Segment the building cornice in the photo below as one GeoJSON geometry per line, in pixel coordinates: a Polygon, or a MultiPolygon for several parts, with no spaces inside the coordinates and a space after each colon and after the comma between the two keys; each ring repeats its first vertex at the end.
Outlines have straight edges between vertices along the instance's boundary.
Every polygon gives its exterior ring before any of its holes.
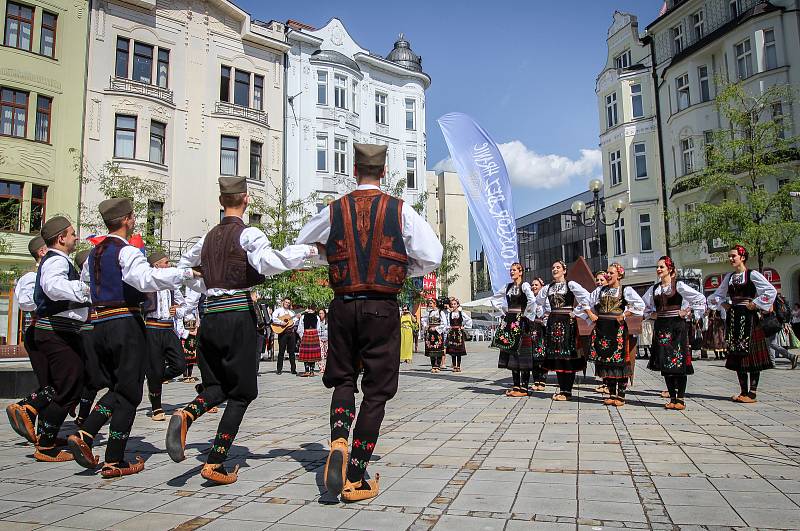
{"type": "Polygon", "coordinates": [[[368,65],[379,68],[390,73],[397,75],[413,78],[421,82],[426,90],[431,85],[431,79],[429,75],[423,72],[416,72],[403,67],[385,59],[364,53],[357,53],[354,58],[357,63],[362,62],[368,65]]]}

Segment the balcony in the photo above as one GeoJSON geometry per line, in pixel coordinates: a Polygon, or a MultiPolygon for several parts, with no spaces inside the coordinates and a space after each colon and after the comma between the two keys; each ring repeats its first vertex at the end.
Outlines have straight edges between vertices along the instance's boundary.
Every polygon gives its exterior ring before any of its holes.
{"type": "Polygon", "coordinates": [[[111,76],[110,80],[109,89],[111,91],[141,95],[162,101],[170,105],[174,105],[173,98],[173,91],[169,89],[129,79],[111,76]]]}
{"type": "Polygon", "coordinates": [[[215,107],[215,114],[243,119],[255,122],[268,128],[268,116],[266,112],[260,110],[229,103],[230,102],[217,101],[215,107]]]}

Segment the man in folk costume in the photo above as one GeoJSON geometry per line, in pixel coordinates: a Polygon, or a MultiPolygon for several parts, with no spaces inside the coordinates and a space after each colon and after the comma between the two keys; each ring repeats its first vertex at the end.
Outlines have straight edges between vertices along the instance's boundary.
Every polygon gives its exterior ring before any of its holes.
{"type": "Polygon", "coordinates": [[[80,277],[89,282],[94,313],[92,337],[94,348],[101,370],[109,378],[109,390],[97,403],[78,432],[68,438],[70,449],[77,463],[86,468],[95,469],[100,458],[93,455],[92,448],[96,435],[106,422],[110,422],[109,435],[101,474],[105,479],[138,473],[145,467],[141,458],[131,465],[125,459],[125,449],[137,408],[142,398],[144,368],[147,361],[147,343],[140,305],[145,299],[144,293],[177,288],[194,275],[190,269],[167,268],[157,269],[150,266],[141,251],[127,241],[136,226],[132,200],[125,198],[114,198],[101,201],[99,211],[109,233],[91,252],[80,277]]]}
{"type": "Polygon", "coordinates": [[[52,401],[40,412],[35,457],[39,461],[58,462],[71,460],[73,456],[65,449],[65,441],[57,439],[59,431],[70,410],[76,406],[83,388],[84,366],[81,340],[79,331],[88,314],[89,298],[88,286],[81,281],[79,273],[69,256],[76,246],[77,235],[70,221],[61,215],[47,221],[42,227],[41,234],[48,247],[48,251],[40,262],[34,290],[34,300],[36,304],[36,321],[33,339],[37,350],[46,360],[47,384],[53,391],[52,401]]]}
{"type": "Polygon", "coordinates": [[[310,220],[299,234],[298,242],[319,245],[321,262],[329,264],[329,280],[336,296],[329,307],[329,350],[323,381],[327,388],[334,388],[330,409],[331,447],[325,470],[325,484],[330,492],[349,502],[372,498],[379,493],[379,476],[366,482],[365,471],[377,441],[386,403],[397,391],[399,374],[400,324],[397,297],[406,276],[421,276],[435,269],[441,261],[442,246],[429,225],[407,203],[381,192],[379,186],[385,171],[386,146],[355,144],[354,174],[359,182],[356,190],[333,202],[310,220]],[[362,364],[364,369],[362,384],[363,398],[353,432],[352,452],[348,453],[348,439],[355,417],[355,388],[357,375],[362,364]]]}
{"type": "MultiPolygon", "coordinates": [[[[186,367],[185,353],[175,329],[175,318],[183,319],[184,310],[179,306],[183,299],[182,292],[168,289],[146,294],[143,306],[148,347],[149,362],[146,366],[145,374],[147,379],[148,395],[151,405],[151,418],[155,421],[162,421],[166,420],[161,401],[163,382],[183,374],[186,367]]],[[[162,269],[170,266],[168,257],[162,251],[153,251],[147,258],[151,267],[162,269]]]]}
{"type": "MultiPolygon", "coordinates": [[[[23,343],[38,383],[38,388],[32,393],[18,402],[7,406],[6,411],[11,426],[15,432],[32,443],[36,443],[35,425],[38,414],[52,399],[53,393],[47,384],[47,361],[35,348],[34,337],[34,329],[36,304],[34,300],[34,290],[38,271],[34,270],[26,273],[17,280],[14,292],[15,299],[26,317],[24,326],[23,343]]],[[[38,269],[41,259],[48,253],[48,248],[40,234],[29,241],[28,246],[29,252],[34,259],[36,268],[38,269]]]]}
{"type": "Polygon", "coordinates": [[[291,308],[291,300],[287,297],[281,301],[281,305],[272,313],[271,319],[272,325],[283,329],[278,334],[279,351],[277,361],[276,374],[282,374],[284,358],[284,353],[288,353],[292,375],[297,374],[296,367],[296,354],[297,336],[295,324],[300,317],[291,308]]]}
{"type": "Polygon", "coordinates": [[[256,397],[259,359],[255,352],[258,336],[255,310],[248,290],[264,281],[265,277],[300,267],[306,259],[317,254],[316,246],[291,245],[280,251],[272,249],[266,236],[259,228],[245,226],[242,218],[249,204],[246,181],[243,177],[220,177],[220,201],[225,214],[220,223],[199,240],[180,260],[179,267],[202,268],[203,278],[191,288],[207,295],[201,309],[203,317],[198,337],[199,363],[203,386],[198,396],[183,409],[177,410],[171,418],[166,435],[166,445],[169,456],[176,462],[183,461],[187,430],[195,420],[215,406],[227,401],[213,445],[201,473],[203,478],[219,484],[229,484],[237,481],[238,464],[229,474],[223,465],[249,405],[256,397]]]}

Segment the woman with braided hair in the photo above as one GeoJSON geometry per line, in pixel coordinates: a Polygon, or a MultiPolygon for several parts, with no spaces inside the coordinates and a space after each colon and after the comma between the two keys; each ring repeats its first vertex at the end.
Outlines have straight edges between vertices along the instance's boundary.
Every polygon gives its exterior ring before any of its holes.
{"type": "Polygon", "coordinates": [[[727,348],[726,368],[737,372],[741,393],[732,397],[733,401],[743,403],[756,403],[756,393],[761,370],[775,368],[769,355],[768,340],[760,324],[761,314],[770,312],[778,291],[761,273],[747,268],[748,251],[742,246],[738,244],[729,250],[728,257],[733,272],[726,275],[719,287],[708,299],[709,308],[713,310],[725,308],[727,316],[725,340],[727,348]]]}
{"type": "Polygon", "coordinates": [[[645,305],[645,318],[655,318],[653,337],[652,352],[648,366],[650,370],[659,371],[665,379],[670,400],[665,405],[666,409],[681,410],[685,409],[685,393],[688,375],[694,374],[691,350],[689,343],[689,324],[686,319],[693,313],[698,318],[702,318],[706,308],[706,301],[703,295],[686,284],[676,279],[676,270],[673,260],[668,256],[662,256],[657,262],[656,273],[659,281],[647,290],[643,298],[645,305]]]}

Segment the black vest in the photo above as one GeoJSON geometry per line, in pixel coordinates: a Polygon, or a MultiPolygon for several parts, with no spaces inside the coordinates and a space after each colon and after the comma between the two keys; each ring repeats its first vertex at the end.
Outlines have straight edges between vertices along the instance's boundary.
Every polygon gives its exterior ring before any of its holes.
{"type": "Polygon", "coordinates": [[[207,289],[213,289],[244,290],[264,282],[265,277],[259,273],[249,264],[246,251],[241,247],[240,236],[246,227],[241,218],[234,216],[227,216],[205,236],[201,253],[201,260],[203,279],[207,289]]]}
{"type": "Polygon", "coordinates": [[[399,294],[407,274],[408,260],[402,232],[402,211],[403,201],[373,189],[354,191],[330,204],[330,219],[331,231],[325,248],[329,265],[329,283],[337,295],[371,292],[390,294],[399,294]]]}
{"type": "Polygon", "coordinates": [[[44,292],[41,286],[41,272],[46,261],[53,258],[66,260],[68,264],[68,280],[72,281],[80,279],[80,275],[77,269],[69,259],[58,253],[50,249],[48,252],[41,260],[37,273],[34,291],[34,301],[36,305],[35,315],[40,318],[49,317],[68,310],[79,308],[88,307],[88,303],[83,304],[65,300],[54,300],[49,298],[44,292]]]}
{"type": "Polygon", "coordinates": [[[655,291],[660,284],[660,281],[654,285],[653,291],[655,307],[658,312],[672,311],[681,309],[683,298],[677,289],[677,282],[673,282],[671,286],[672,293],[668,295],[664,294],[662,286],[662,293],[656,296],[655,291]]]}
{"type": "MultiPolygon", "coordinates": [[[[152,312],[156,312],[158,308],[158,292],[149,292],[145,294],[145,299],[142,305],[142,310],[145,316],[152,312]]],[[[172,290],[168,290],[170,291],[170,305],[172,306],[174,303],[174,294],[172,290]]]]}
{"type": "Polygon", "coordinates": [[[513,310],[524,311],[527,306],[527,298],[526,294],[522,291],[522,283],[519,287],[519,292],[515,295],[509,294],[510,290],[514,287],[514,282],[507,284],[506,291],[506,295],[507,305],[509,310],[513,310]]]}

